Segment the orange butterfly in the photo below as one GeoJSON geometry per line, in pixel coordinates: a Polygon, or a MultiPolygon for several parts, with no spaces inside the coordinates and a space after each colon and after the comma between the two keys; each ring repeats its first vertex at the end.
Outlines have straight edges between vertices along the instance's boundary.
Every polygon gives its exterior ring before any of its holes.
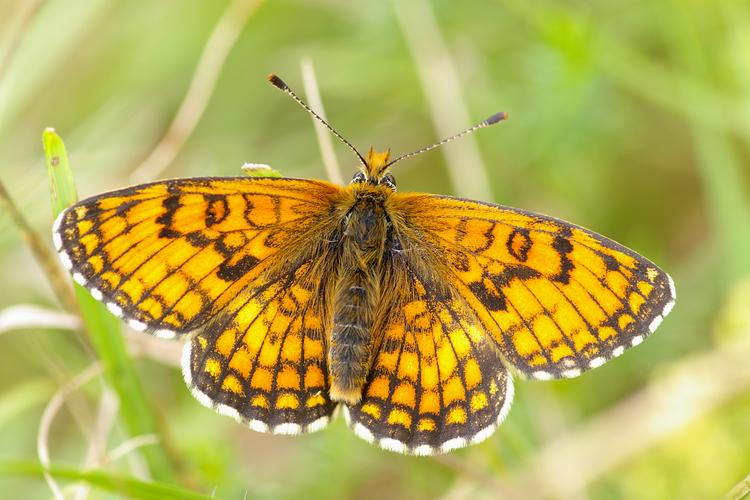
{"type": "MultiPolygon", "coordinates": [[[[107,193],[77,203],[58,216],[53,232],[55,246],[72,277],[133,328],[166,338],[190,336],[184,347],[183,370],[187,384],[200,402],[240,421],[257,431],[292,435],[324,428],[338,405],[356,435],[387,450],[420,455],[442,453],[487,439],[506,416],[514,393],[510,369],[540,380],[574,377],[617,356],[652,333],[674,305],[675,291],[671,278],[644,257],[600,235],[558,219],[493,204],[430,194],[398,193],[389,169],[395,162],[504,119],[502,112],[462,133],[421,150],[390,161],[388,152],[369,152],[366,159],[315,113],[313,114],[356,153],[363,166],[346,188],[316,180],[280,178],[201,178],[166,180],[107,193]]],[[[268,79],[312,113],[277,76],[268,79]]]]}

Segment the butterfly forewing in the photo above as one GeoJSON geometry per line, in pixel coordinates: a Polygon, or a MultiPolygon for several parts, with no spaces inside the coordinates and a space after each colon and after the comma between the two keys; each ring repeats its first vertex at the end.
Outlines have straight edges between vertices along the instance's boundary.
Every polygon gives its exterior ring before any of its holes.
{"type": "Polygon", "coordinates": [[[78,282],[87,287],[96,298],[105,302],[112,312],[127,319],[132,327],[167,337],[193,330],[205,323],[253,280],[279,266],[274,257],[278,252],[301,247],[297,242],[306,230],[315,232],[324,220],[341,188],[319,181],[273,178],[197,178],[172,180],[128,188],[81,201],[62,213],[54,226],[54,241],[63,262],[78,282]]]}
{"type": "Polygon", "coordinates": [[[539,379],[573,377],[620,354],[627,348],[638,344],[655,329],[674,304],[675,292],[671,278],[647,259],[608,239],[584,229],[556,219],[496,205],[448,197],[418,194],[403,194],[396,197],[394,208],[403,215],[404,224],[416,230],[424,238],[424,245],[438,248],[445,257],[447,268],[445,278],[462,297],[500,349],[505,359],[526,376],[539,379]]]}

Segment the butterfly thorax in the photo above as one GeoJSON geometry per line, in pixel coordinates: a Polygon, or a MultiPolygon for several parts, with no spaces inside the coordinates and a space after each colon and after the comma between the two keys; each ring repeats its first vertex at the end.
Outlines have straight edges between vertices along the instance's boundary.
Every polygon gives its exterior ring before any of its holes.
{"type": "Polygon", "coordinates": [[[329,350],[329,362],[331,378],[330,396],[334,400],[356,403],[360,400],[373,355],[373,341],[372,328],[381,294],[382,265],[388,239],[389,223],[385,206],[390,192],[386,187],[366,185],[352,187],[355,201],[343,222],[338,280],[334,300],[333,325],[329,350]]]}

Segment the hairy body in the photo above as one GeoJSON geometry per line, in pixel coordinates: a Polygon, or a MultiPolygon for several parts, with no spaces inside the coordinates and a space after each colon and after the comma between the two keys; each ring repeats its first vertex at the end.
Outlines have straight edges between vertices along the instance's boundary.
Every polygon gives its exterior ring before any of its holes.
{"type": "Polygon", "coordinates": [[[340,243],[341,253],[338,278],[333,307],[333,321],[328,355],[331,377],[331,399],[353,403],[359,402],[373,354],[373,327],[377,306],[382,294],[383,268],[391,226],[385,207],[385,201],[388,194],[381,188],[364,186],[355,193],[354,204],[345,218],[343,232],[340,243]]]}

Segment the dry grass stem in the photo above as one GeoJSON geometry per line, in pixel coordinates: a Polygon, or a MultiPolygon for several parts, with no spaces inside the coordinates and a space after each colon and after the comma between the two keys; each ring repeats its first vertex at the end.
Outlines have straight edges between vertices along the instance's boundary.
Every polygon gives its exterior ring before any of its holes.
{"type": "Polygon", "coordinates": [[[7,332],[23,329],[44,329],[67,330],[75,331],[81,328],[81,319],[76,315],[62,312],[28,304],[20,304],[8,307],[0,311],[0,335],[7,332]]]}
{"type": "MultiPolygon", "coordinates": [[[[94,431],[90,436],[87,450],[83,465],[83,469],[90,469],[94,468],[102,463],[102,459],[106,453],[106,446],[108,437],[116,422],[119,406],[119,401],[115,393],[110,389],[105,386],[99,400],[99,404],[94,431]]],[[[84,483],[77,486],[71,496],[76,500],[84,500],[88,495],[91,489],[90,486],[84,483]]]]}
{"type": "Polygon", "coordinates": [[[124,331],[130,355],[134,357],[146,356],[156,361],[165,365],[179,368],[181,365],[181,358],[183,346],[183,342],[163,339],[126,329],[124,331]]]}
{"type": "Polygon", "coordinates": [[[71,288],[69,278],[63,274],[56,256],[33,229],[13,201],[2,182],[0,182],[0,205],[9,215],[13,223],[17,228],[38,264],[42,269],[58,299],[69,311],[78,312],[77,302],[71,288]]]}
{"type": "MultiPolygon", "coordinates": [[[[312,121],[315,129],[321,155],[328,179],[332,182],[341,185],[344,183],[343,177],[341,171],[334,149],[332,136],[325,126],[318,122],[315,118],[311,116],[312,121]]],[[[307,58],[303,58],[300,63],[303,80],[304,89],[309,106],[322,117],[327,120],[319,89],[313,64],[311,59],[307,58]]]]}
{"type": "MultiPolygon", "coordinates": [[[[40,463],[46,468],[51,465],[49,449],[49,436],[51,427],[56,416],[62,406],[70,394],[102,372],[102,366],[98,363],[93,363],[60,388],[52,397],[43,411],[39,426],[37,437],[37,452],[40,463]]],[[[64,500],[64,496],[61,489],[52,476],[45,472],[44,477],[52,492],[56,500],[64,500]]]]}
{"type": "Polygon", "coordinates": [[[4,77],[27,29],[33,20],[45,0],[31,0],[20,3],[21,9],[15,21],[8,30],[5,41],[6,47],[4,51],[0,54],[0,86],[4,81],[4,77]]]}
{"type": "Polygon", "coordinates": [[[135,182],[145,182],[158,177],[172,162],[193,132],[201,118],[212,95],[229,53],[235,44],[246,23],[262,2],[262,0],[234,0],[228,6],[214,28],[203,50],[185,96],[165,135],[149,155],[131,174],[131,180],[135,182]]]}
{"type": "Polygon", "coordinates": [[[119,445],[110,451],[105,457],[107,462],[115,462],[121,458],[130,454],[134,451],[144,446],[156,445],[160,443],[159,437],[154,434],[148,434],[144,435],[138,436],[129,439],[119,445]]]}
{"type": "Polygon", "coordinates": [[[726,497],[727,500],[741,500],[746,498],[750,493],[750,474],[749,474],[729,491],[726,497]]]}
{"type": "Polygon", "coordinates": [[[750,344],[750,335],[746,338],[680,363],[642,390],[593,418],[581,427],[549,443],[534,456],[525,469],[516,475],[511,493],[524,494],[526,498],[568,497],[582,491],[595,480],[619,465],[643,452],[655,444],[666,439],[750,387],[750,344]]]}
{"type": "MultiPolygon", "coordinates": [[[[427,0],[415,0],[411,2],[397,2],[393,0],[394,11],[402,33],[406,40],[429,103],[434,125],[440,138],[448,137],[472,124],[462,94],[460,82],[445,41],[441,33],[431,6],[427,0]]],[[[491,184],[475,138],[470,135],[465,138],[441,148],[448,166],[450,179],[455,193],[462,197],[491,201],[495,198],[490,188],[491,184]]]]}

